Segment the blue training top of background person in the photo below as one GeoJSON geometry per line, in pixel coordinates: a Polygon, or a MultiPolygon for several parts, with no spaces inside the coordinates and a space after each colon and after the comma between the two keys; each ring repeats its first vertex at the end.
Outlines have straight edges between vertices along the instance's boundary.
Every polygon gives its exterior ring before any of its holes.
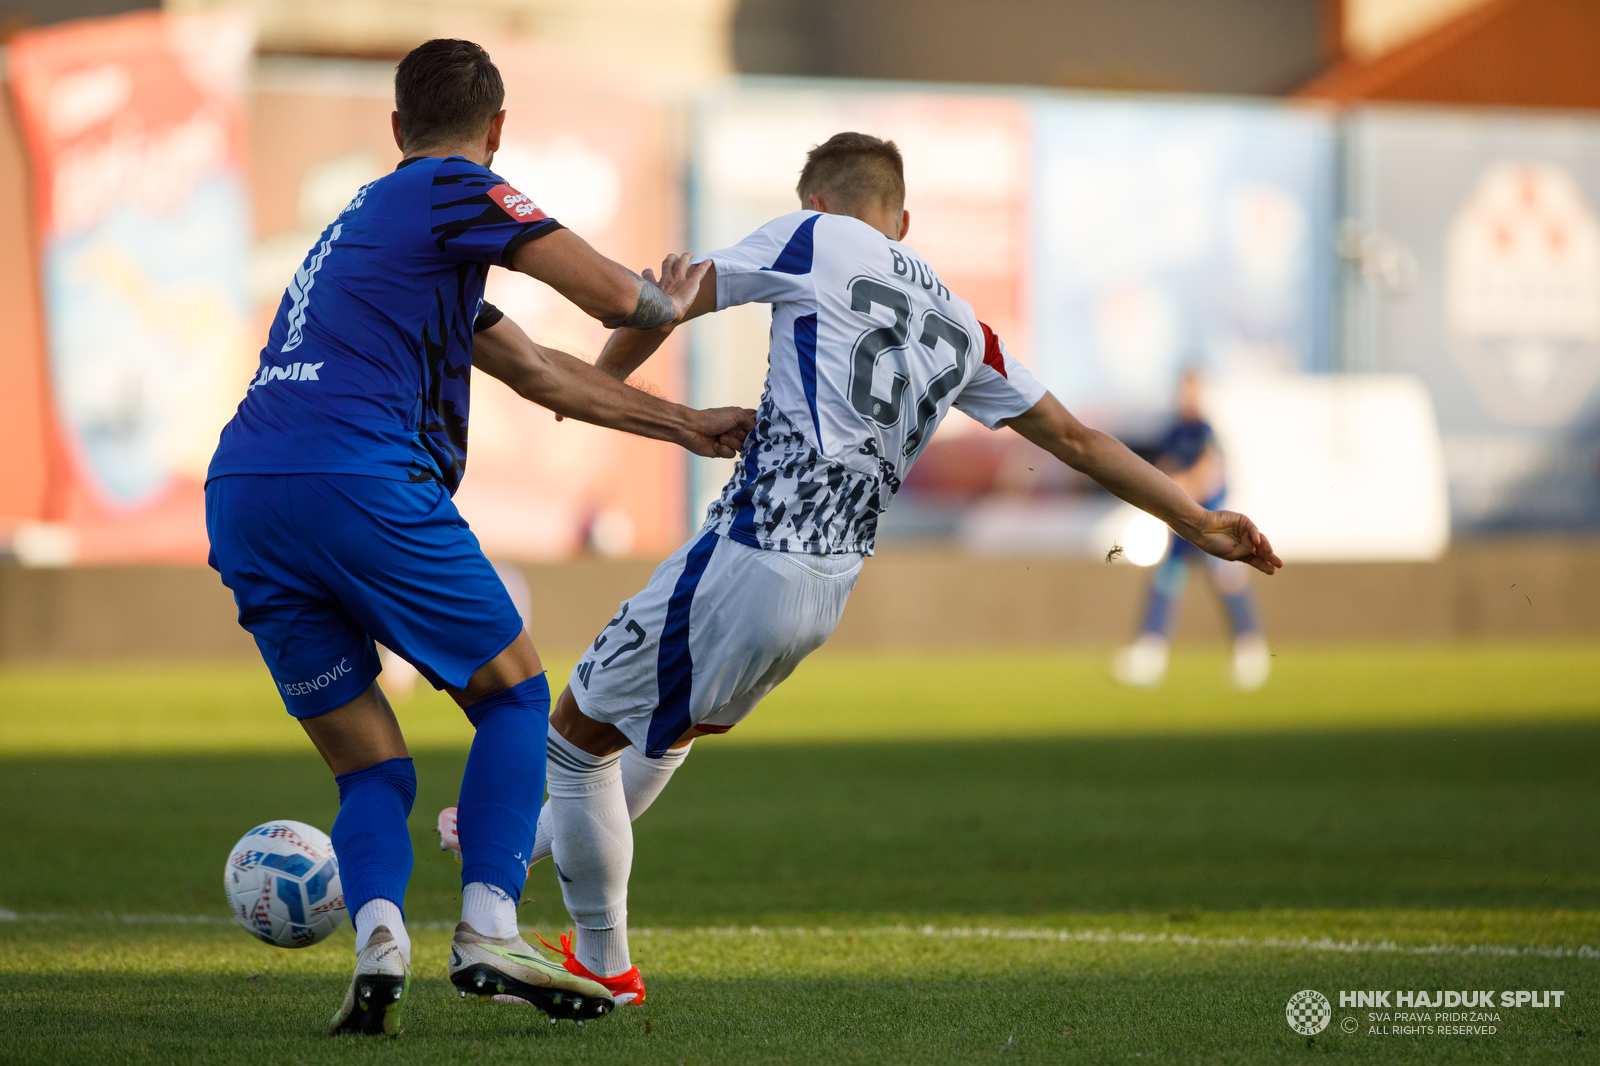
{"type": "MultiPolygon", "coordinates": [[[[1188,470],[1198,463],[1208,449],[1215,444],[1215,435],[1211,426],[1203,420],[1179,418],[1160,441],[1158,460],[1163,466],[1170,462],[1175,468],[1175,472],[1188,470]]],[[[1219,508],[1225,496],[1225,485],[1221,485],[1217,492],[1207,499],[1198,501],[1210,510],[1219,508]]]]}
{"type": "Polygon", "coordinates": [[[221,437],[208,478],[233,474],[350,473],[410,482],[437,481],[454,494],[465,468],[473,328],[490,264],[506,265],[518,246],[562,227],[490,170],[462,157],[414,157],[360,190],[309,252],[281,300],[255,379],[221,437]]]}
{"type": "Polygon", "coordinates": [[[1214,434],[1211,426],[1203,420],[1178,419],[1159,443],[1159,459],[1173,462],[1178,470],[1186,470],[1194,466],[1214,442],[1214,434]]]}

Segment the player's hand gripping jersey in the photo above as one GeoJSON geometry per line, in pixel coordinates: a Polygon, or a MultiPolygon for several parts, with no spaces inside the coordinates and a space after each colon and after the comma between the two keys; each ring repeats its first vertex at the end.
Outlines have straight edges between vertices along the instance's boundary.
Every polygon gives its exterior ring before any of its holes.
{"type": "Polygon", "coordinates": [[[415,157],[361,189],[311,249],[289,285],[272,326],[258,372],[236,414],[223,431],[207,478],[238,474],[358,474],[403,481],[437,481],[453,494],[465,468],[473,330],[490,264],[507,265],[518,246],[562,227],[493,172],[461,157],[415,157]]]}
{"type": "Polygon", "coordinates": [[[716,265],[717,309],[756,301],[774,304],[768,376],[755,428],[735,475],[709,509],[705,529],[758,549],[819,554],[872,553],[878,519],[952,404],[989,428],[1032,407],[1046,391],[1005,349],[1002,343],[911,249],[851,216],[802,211],[777,219],[730,248],[704,256],[716,265]]]}

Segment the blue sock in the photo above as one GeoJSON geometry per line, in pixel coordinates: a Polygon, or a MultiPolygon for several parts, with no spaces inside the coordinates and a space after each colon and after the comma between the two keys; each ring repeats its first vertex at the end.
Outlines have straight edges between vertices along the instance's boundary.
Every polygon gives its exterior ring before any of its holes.
{"type": "Polygon", "coordinates": [[[1156,588],[1151,588],[1149,595],[1145,617],[1141,630],[1141,635],[1153,635],[1166,637],[1173,599],[1156,588]]]}
{"type": "Polygon", "coordinates": [[[345,903],[353,923],[362,906],[373,899],[387,899],[403,910],[404,896],[413,865],[412,845],[406,823],[416,794],[416,776],[411,758],[394,758],[336,777],[340,795],[340,810],[330,834],[337,857],[345,903]]]}
{"type": "Polygon", "coordinates": [[[1228,611],[1235,639],[1258,632],[1258,623],[1255,616],[1253,598],[1248,590],[1243,592],[1223,596],[1228,611]]]}
{"type": "Polygon", "coordinates": [[[464,708],[476,731],[467,762],[458,803],[457,827],[463,855],[462,884],[481,882],[499,887],[515,900],[520,899],[534,843],[537,823],[544,797],[546,746],[550,697],[546,675],[542,673],[464,708]]]}
{"type": "Polygon", "coordinates": [[[1187,583],[1188,568],[1175,546],[1169,546],[1167,555],[1157,567],[1152,579],[1141,635],[1153,635],[1166,637],[1172,620],[1171,614],[1187,583]]]}

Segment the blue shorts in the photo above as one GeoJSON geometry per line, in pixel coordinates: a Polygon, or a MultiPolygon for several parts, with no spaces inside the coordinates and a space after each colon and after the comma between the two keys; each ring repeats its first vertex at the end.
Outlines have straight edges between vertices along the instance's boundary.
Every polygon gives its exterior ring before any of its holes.
{"type": "Polygon", "coordinates": [[[212,564],[235,595],[241,625],[253,635],[291,715],[301,719],[328,712],[356,698],[370,686],[380,672],[374,638],[410,662],[437,688],[463,688],[477,669],[503,651],[520,633],[524,625],[502,583],[444,489],[435,482],[409,483],[367,476],[331,474],[239,475],[216,477],[206,485],[206,512],[212,564]]]}

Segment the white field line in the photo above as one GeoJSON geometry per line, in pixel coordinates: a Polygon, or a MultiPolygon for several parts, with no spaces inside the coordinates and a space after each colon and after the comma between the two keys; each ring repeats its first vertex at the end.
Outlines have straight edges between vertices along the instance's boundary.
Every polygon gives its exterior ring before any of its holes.
{"type": "MultiPolygon", "coordinates": [[[[1600,949],[1586,945],[1570,947],[1530,945],[1472,944],[1439,944],[1408,945],[1389,941],[1336,940],[1326,937],[1216,937],[1182,934],[1083,929],[1004,929],[899,925],[861,928],[728,926],[679,929],[646,927],[629,931],[634,937],[710,936],[723,937],[759,937],[774,936],[840,938],[850,936],[918,936],[939,939],[980,939],[1225,948],[1250,948],[1316,952],[1600,959],[1600,949]]],[[[55,922],[103,922],[134,925],[179,925],[224,926],[236,924],[231,917],[208,915],[102,913],[98,915],[21,914],[0,907],[0,922],[50,923],[55,922]]],[[[454,930],[454,922],[419,921],[408,923],[411,929],[442,931],[454,930]]]]}

